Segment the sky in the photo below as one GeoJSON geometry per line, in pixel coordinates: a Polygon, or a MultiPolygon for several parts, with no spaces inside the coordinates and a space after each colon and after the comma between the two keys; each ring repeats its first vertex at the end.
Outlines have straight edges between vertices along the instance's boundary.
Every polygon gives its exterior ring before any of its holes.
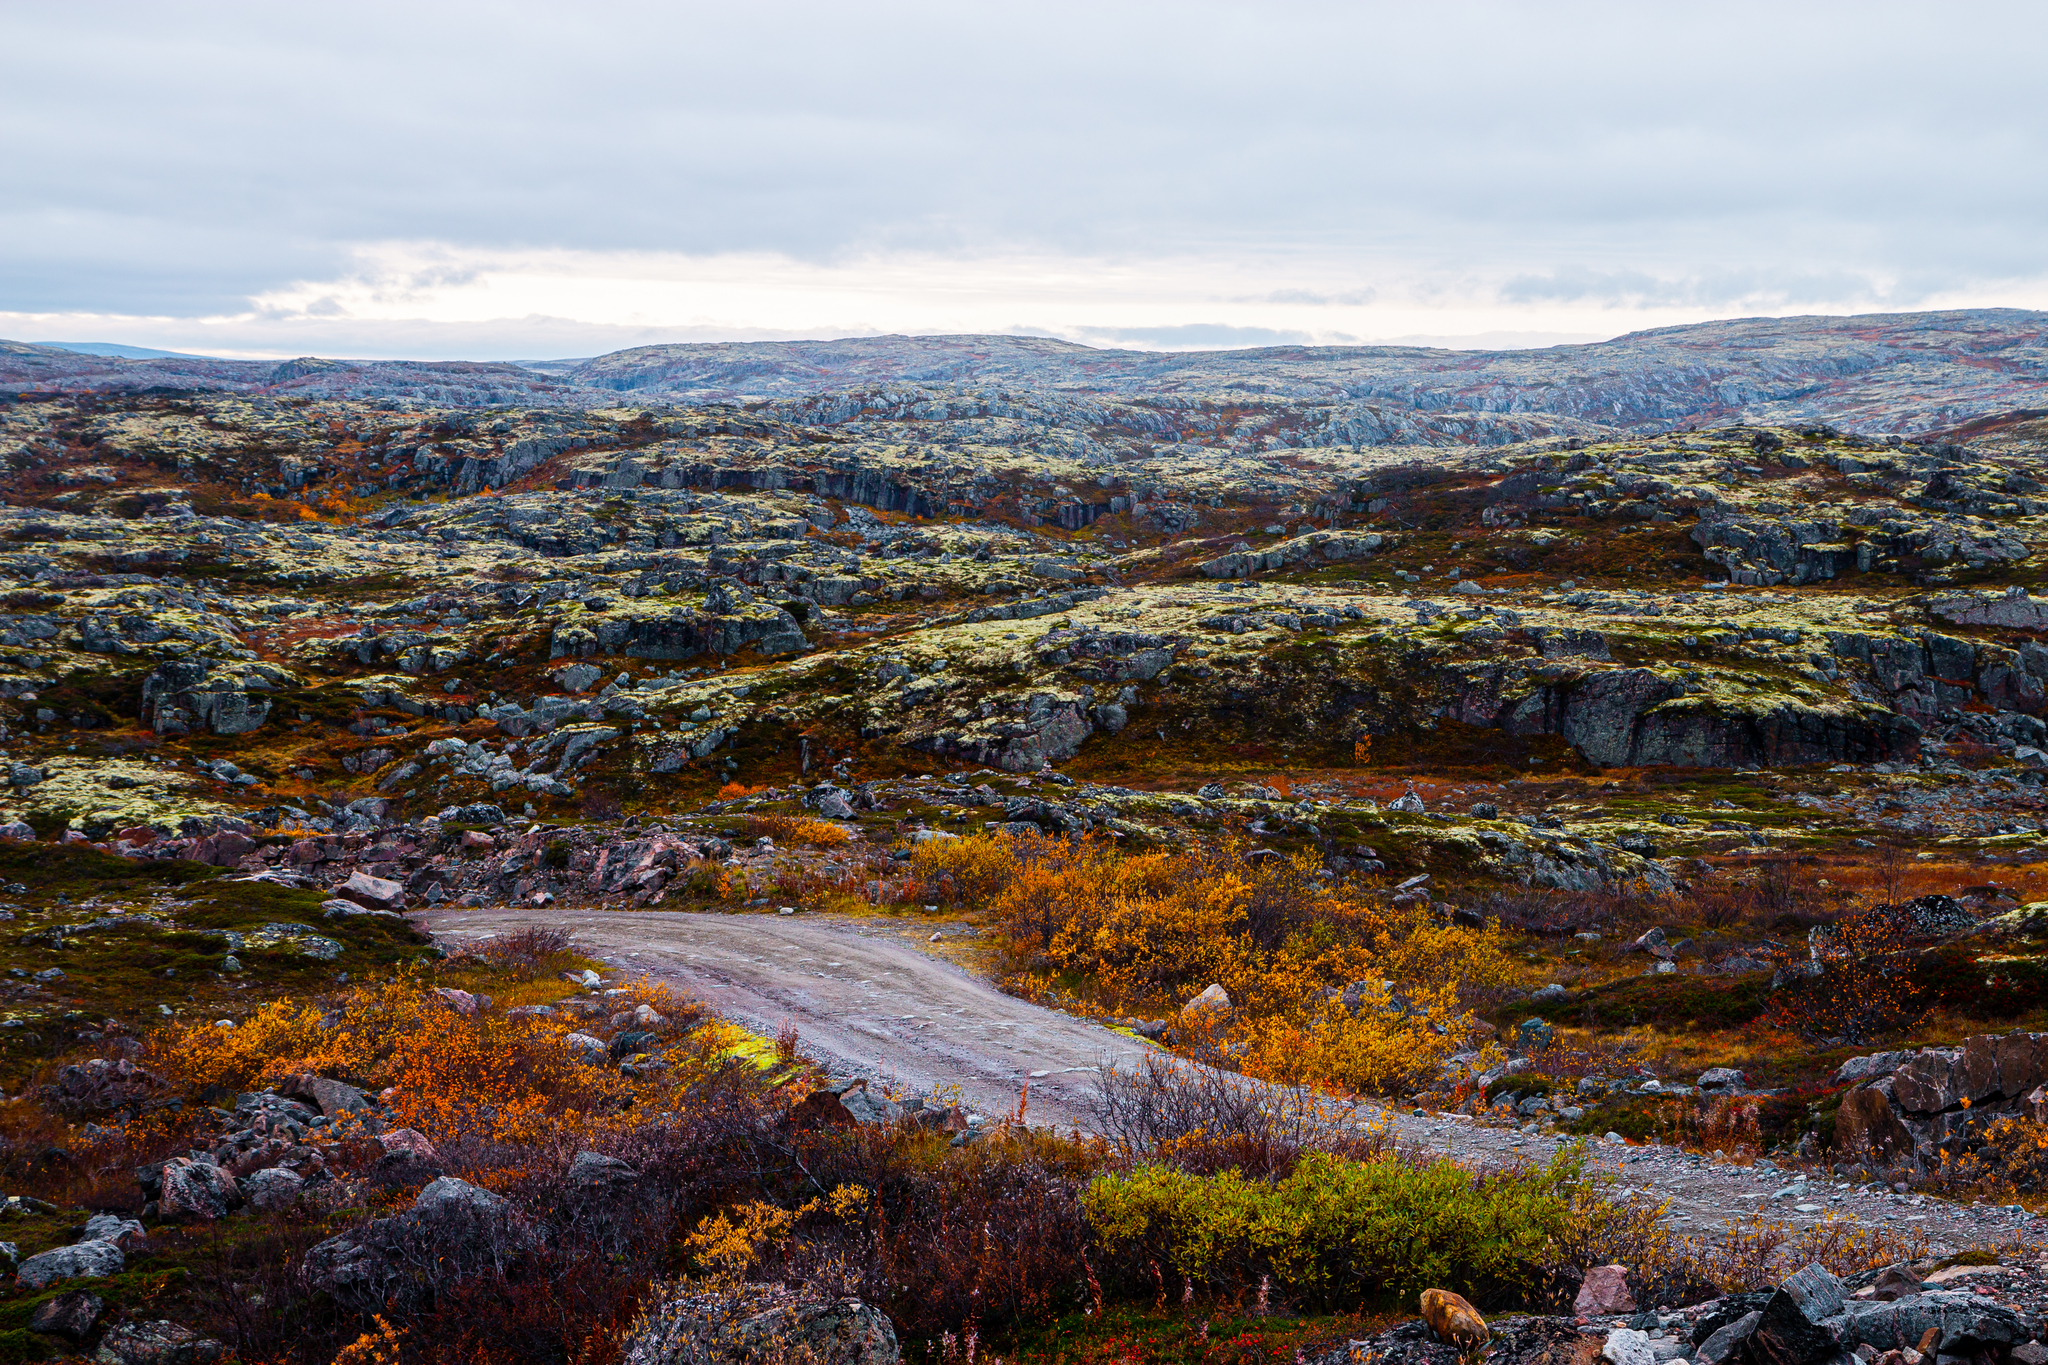
{"type": "Polygon", "coordinates": [[[2038,97],[2048,6],[1825,4],[1147,4],[584,3],[275,4],[0,1],[0,337],[123,343],[218,355],[516,359],[587,355],[658,342],[980,332],[1052,335],[1092,345],[1184,349],[1294,342],[1535,346],[1721,317],[2048,304],[2048,102],[2038,97]]]}

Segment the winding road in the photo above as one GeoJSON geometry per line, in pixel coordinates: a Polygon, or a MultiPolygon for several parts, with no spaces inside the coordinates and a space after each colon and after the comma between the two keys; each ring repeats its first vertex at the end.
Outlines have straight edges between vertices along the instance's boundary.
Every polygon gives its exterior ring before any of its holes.
{"type": "MultiPolygon", "coordinates": [[[[832,1071],[887,1082],[902,1094],[957,1087],[961,1102],[984,1115],[1008,1114],[1029,1086],[1028,1123],[1090,1130],[1098,1066],[1131,1067],[1152,1048],[1135,1038],[1013,997],[930,951],[930,925],[845,917],[544,910],[527,908],[435,908],[412,916],[424,928],[451,945],[541,924],[568,930],[584,955],[605,962],[614,972],[675,984],[733,1021],[767,1037],[794,1026],[803,1051],[832,1071]]],[[[1988,1243],[2048,1247],[2048,1222],[1994,1206],[1969,1207],[1875,1188],[1854,1189],[1817,1179],[1795,1186],[1792,1175],[1769,1167],[1707,1160],[1673,1148],[1596,1144],[1595,1159],[1617,1173],[1622,1187],[1666,1199],[1673,1231],[1712,1236],[1731,1222],[1756,1215],[1802,1227],[1829,1216],[1901,1234],[1922,1234],[1937,1255],[1988,1243]]],[[[1392,1115],[1403,1145],[1439,1152],[1474,1166],[1547,1161],[1561,1145],[1557,1136],[1476,1122],[1462,1115],[1397,1112],[1392,1115]]],[[[1361,1102],[1355,1116],[1362,1121],[1387,1116],[1382,1107],[1361,1102]]]]}

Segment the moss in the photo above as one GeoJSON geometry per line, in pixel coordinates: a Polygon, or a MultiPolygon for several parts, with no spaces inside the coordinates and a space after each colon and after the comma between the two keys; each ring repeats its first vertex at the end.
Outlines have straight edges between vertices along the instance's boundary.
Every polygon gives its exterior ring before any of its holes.
{"type": "Polygon", "coordinates": [[[1509,1028],[1532,1014],[1554,1023],[1598,1029],[1654,1026],[1668,1030],[1711,1031],[1734,1028],[1753,1021],[1763,1012],[1770,976],[1760,972],[1731,976],[1702,976],[1685,973],[1632,977],[1592,988],[1571,1000],[1541,1004],[1521,1002],[1496,1012],[1495,1022],[1509,1028]]]}

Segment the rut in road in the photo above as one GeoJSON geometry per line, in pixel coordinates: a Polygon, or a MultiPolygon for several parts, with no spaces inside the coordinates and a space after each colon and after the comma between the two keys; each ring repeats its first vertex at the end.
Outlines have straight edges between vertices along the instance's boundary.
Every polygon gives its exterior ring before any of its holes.
{"type": "MultiPolygon", "coordinates": [[[[962,1102],[982,1114],[1007,1114],[1029,1086],[1029,1123],[1092,1130],[1098,1066],[1129,1070],[1157,1050],[1135,1038],[1004,994],[982,979],[923,950],[923,932],[880,919],[639,911],[557,911],[502,907],[475,909],[438,908],[413,915],[423,928],[451,942],[488,937],[538,924],[570,931],[581,951],[622,972],[676,985],[734,1022],[767,1037],[794,1025],[804,1051],[833,1071],[887,1081],[905,1093],[957,1086],[962,1102]]],[[[1994,1239],[2048,1246],[2048,1221],[1892,1195],[1864,1196],[1819,1187],[1796,1201],[1776,1198],[1790,1177],[1768,1168],[1705,1164],[1672,1148],[1601,1147],[1596,1158],[1619,1172],[1622,1186],[1671,1200],[1668,1217],[1678,1231],[1711,1235],[1729,1221],[1759,1213],[1804,1227],[1829,1214],[1866,1226],[1922,1231],[1943,1255],[1994,1239]]],[[[1548,1161],[1562,1143],[1556,1136],[1481,1125],[1459,1115],[1400,1113],[1362,1102],[1352,1110],[1358,1123],[1393,1119],[1401,1142],[1473,1165],[1548,1161]]]]}

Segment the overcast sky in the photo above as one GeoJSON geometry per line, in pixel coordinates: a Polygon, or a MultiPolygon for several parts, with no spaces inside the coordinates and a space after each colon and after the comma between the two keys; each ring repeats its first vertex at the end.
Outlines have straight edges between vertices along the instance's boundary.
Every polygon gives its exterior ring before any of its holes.
{"type": "Polygon", "coordinates": [[[1187,4],[602,4],[65,4],[0,0],[0,337],[120,342],[215,353],[514,358],[587,354],[654,341],[977,331],[1033,332],[1103,345],[1200,346],[1432,337],[1538,345],[1720,316],[2048,304],[2048,101],[2041,98],[2048,6],[2024,5],[1187,4]]]}

